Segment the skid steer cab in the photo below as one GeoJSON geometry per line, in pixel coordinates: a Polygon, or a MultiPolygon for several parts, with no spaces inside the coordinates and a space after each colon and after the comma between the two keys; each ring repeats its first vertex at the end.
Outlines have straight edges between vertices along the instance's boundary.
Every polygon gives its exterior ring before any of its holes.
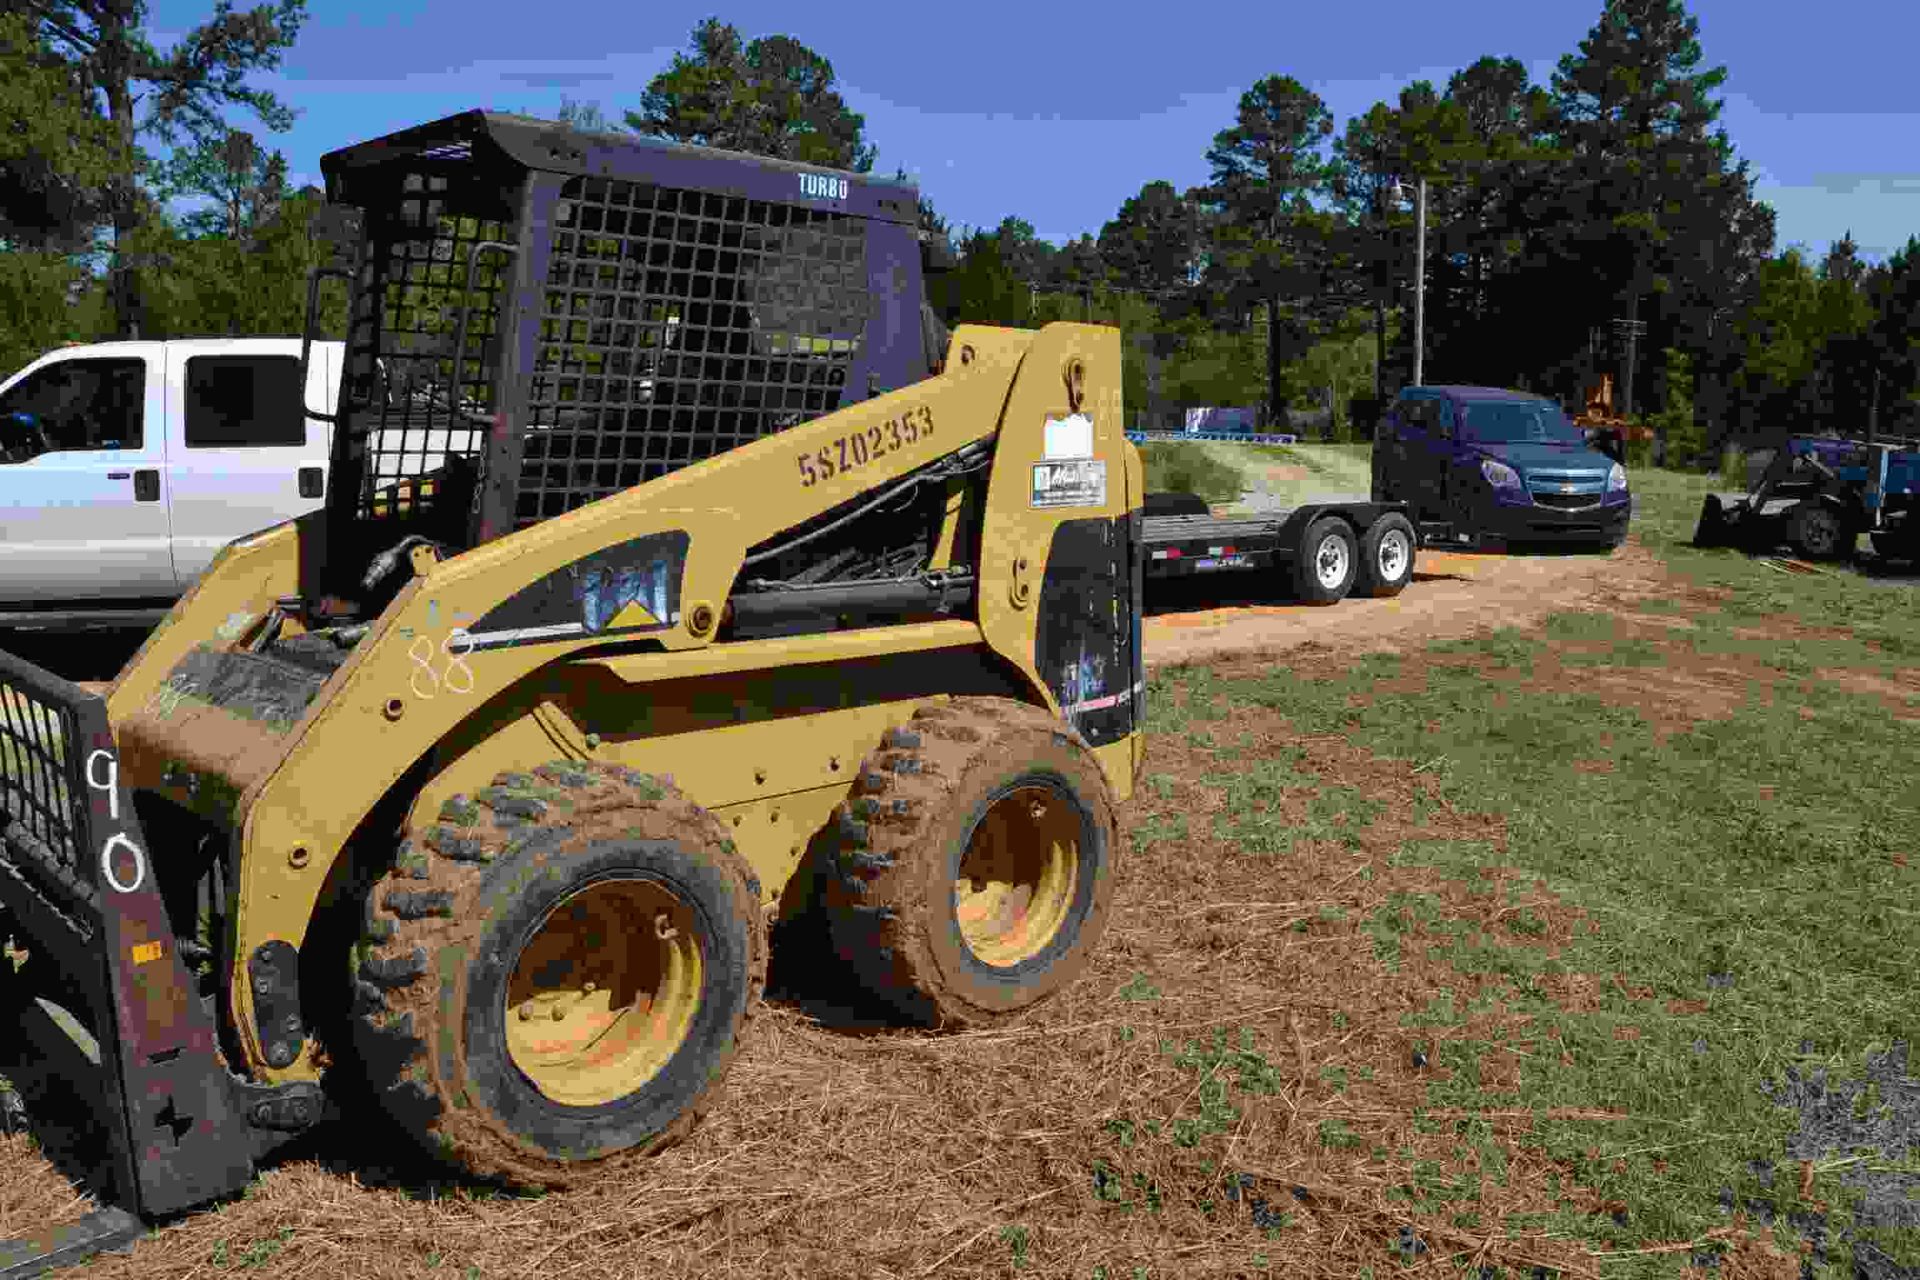
{"type": "Polygon", "coordinates": [[[344,284],[346,369],[336,404],[308,408],[335,423],[326,507],[228,546],[100,697],[0,654],[0,991],[20,1049],[4,1064],[37,1128],[89,1115],[102,1194],[134,1215],[169,1214],[237,1190],[269,1151],[337,1111],[381,1116],[457,1172],[559,1188],[678,1140],[713,1096],[761,1000],[772,931],[820,942],[812,979],[865,990],[911,1024],[976,1027],[1019,1015],[1075,979],[1107,926],[1121,841],[1115,814],[1142,765],[1141,461],[1124,437],[1119,333],[1083,324],[945,330],[925,307],[914,189],[806,166],[474,112],[331,153],[322,161],[340,256],[311,279],[309,301],[344,284]]]}

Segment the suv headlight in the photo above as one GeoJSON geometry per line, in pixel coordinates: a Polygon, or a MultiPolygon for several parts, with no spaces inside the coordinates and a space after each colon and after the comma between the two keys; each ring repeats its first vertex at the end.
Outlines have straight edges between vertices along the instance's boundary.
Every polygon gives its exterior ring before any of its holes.
{"type": "Polygon", "coordinates": [[[1609,493],[1626,491],[1628,487],[1627,474],[1623,465],[1615,462],[1610,469],[1607,480],[1607,489],[1609,493]]]}
{"type": "Polygon", "coordinates": [[[1500,462],[1490,459],[1483,459],[1480,464],[1483,477],[1496,489],[1510,488],[1518,490],[1522,487],[1519,475],[1514,469],[1500,462]]]}

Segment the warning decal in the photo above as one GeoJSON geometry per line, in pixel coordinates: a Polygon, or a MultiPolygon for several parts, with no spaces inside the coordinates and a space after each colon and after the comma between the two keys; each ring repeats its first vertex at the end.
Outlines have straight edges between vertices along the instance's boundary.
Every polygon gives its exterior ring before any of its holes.
{"type": "Polygon", "coordinates": [[[1106,506],[1106,461],[1083,459],[1034,463],[1031,508],[1042,508],[1094,506],[1106,506]]]}

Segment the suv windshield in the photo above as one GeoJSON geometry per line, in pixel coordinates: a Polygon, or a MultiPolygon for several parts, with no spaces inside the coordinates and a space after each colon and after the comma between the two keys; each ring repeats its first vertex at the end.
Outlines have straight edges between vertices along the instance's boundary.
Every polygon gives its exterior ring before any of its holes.
{"type": "Polygon", "coordinates": [[[1486,400],[1464,402],[1462,439],[1479,443],[1502,443],[1535,442],[1583,446],[1586,438],[1572,424],[1557,405],[1548,400],[1486,400]]]}

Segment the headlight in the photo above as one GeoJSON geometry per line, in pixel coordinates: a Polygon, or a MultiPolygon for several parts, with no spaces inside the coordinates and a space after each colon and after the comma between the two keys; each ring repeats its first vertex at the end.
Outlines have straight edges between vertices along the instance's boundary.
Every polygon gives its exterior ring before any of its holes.
{"type": "Polygon", "coordinates": [[[1514,469],[1500,462],[1490,459],[1483,459],[1481,463],[1481,471],[1486,480],[1496,489],[1509,488],[1517,490],[1521,488],[1520,478],[1514,469]]]}
{"type": "Polygon", "coordinates": [[[1616,463],[1609,470],[1607,481],[1607,489],[1608,493],[1625,491],[1628,486],[1626,470],[1623,465],[1616,463]]]}

